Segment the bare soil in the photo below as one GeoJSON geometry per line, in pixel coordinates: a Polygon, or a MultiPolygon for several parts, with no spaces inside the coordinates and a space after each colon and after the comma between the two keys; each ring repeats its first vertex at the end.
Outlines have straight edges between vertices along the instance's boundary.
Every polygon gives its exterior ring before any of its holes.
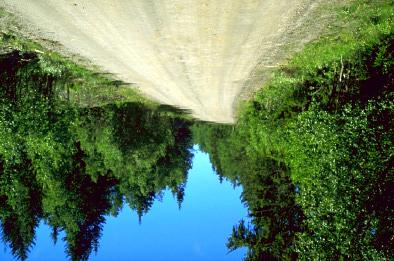
{"type": "Polygon", "coordinates": [[[323,0],[153,0],[1,0],[0,5],[11,11],[23,20],[24,24],[41,37],[53,41],[59,42],[67,51],[81,56],[123,81],[134,84],[145,95],[161,103],[191,110],[194,116],[202,120],[226,123],[235,122],[235,108],[240,96],[250,93],[260,87],[271,71],[284,61],[289,54],[318,35],[316,28],[308,30],[314,22],[313,12],[323,0]]]}

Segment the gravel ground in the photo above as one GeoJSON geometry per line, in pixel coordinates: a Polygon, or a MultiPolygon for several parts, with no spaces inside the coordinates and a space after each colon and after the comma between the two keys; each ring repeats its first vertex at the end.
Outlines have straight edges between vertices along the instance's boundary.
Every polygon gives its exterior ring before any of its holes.
{"type": "Polygon", "coordinates": [[[204,120],[225,123],[235,122],[235,107],[241,94],[251,92],[262,85],[265,75],[285,59],[293,46],[301,46],[318,34],[304,29],[311,23],[311,14],[322,0],[82,0],[1,0],[0,4],[19,16],[25,25],[45,39],[59,42],[67,51],[83,57],[107,72],[113,73],[120,80],[133,84],[145,95],[164,104],[174,105],[180,108],[191,110],[195,117],[204,120]]]}

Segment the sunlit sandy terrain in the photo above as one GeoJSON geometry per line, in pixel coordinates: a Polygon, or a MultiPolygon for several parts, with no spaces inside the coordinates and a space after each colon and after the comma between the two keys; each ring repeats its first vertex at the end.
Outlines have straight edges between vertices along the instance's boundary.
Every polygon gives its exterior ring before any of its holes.
{"type": "Polygon", "coordinates": [[[303,34],[297,35],[297,28],[302,27],[306,18],[319,1],[315,0],[127,0],[3,0],[3,5],[19,14],[25,23],[35,28],[42,37],[57,41],[68,50],[85,58],[124,81],[135,85],[146,95],[160,102],[191,110],[196,117],[204,120],[220,122],[233,122],[235,105],[240,93],[253,89],[262,84],[262,79],[255,77],[267,68],[275,67],[285,56],[281,50],[296,39],[305,41],[303,34]]]}

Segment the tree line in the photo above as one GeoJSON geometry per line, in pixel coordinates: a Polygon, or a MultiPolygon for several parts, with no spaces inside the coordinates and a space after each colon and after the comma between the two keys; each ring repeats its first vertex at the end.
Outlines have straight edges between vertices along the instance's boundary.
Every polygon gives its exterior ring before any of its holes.
{"type": "Polygon", "coordinates": [[[346,4],[338,11],[351,26],[334,32],[309,45],[274,74],[270,82],[245,105],[235,126],[196,124],[192,127],[195,139],[209,155],[220,177],[229,179],[236,185],[243,185],[242,199],[249,209],[250,222],[242,221],[234,227],[228,242],[229,250],[247,246],[248,252],[244,260],[392,260],[394,256],[394,200],[393,141],[394,133],[393,122],[394,102],[393,89],[394,55],[393,8],[391,1],[365,1],[361,0],[346,4]]]}
{"type": "Polygon", "coordinates": [[[70,260],[87,260],[92,251],[97,251],[103,225],[107,215],[117,215],[125,203],[141,217],[148,212],[155,199],[161,196],[163,190],[170,189],[180,205],[183,199],[187,173],[191,166],[192,154],[192,140],[188,122],[174,114],[163,112],[157,109],[148,108],[141,103],[122,103],[98,107],[82,108],[73,105],[61,96],[66,87],[63,75],[56,70],[48,69],[37,54],[15,51],[0,56],[0,213],[2,239],[10,248],[13,255],[24,261],[35,242],[35,232],[41,220],[51,227],[54,243],[60,231],[65,231],[66,252],[70,260]]]}

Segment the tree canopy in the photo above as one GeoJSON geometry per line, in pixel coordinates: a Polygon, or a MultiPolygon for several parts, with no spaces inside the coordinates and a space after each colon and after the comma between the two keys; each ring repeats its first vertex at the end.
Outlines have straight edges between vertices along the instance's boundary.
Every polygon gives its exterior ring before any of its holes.
{"type": "Polygon", "coordinates": [[[87,260],[91,252],[97,250],[103,224],[107,215],[116,215],[125,202],[141,216],[148,212],[154,200],[166,189],[170,189],[181,205],[188,171],[191,166],[192,155],[191,151],[192,143],[189,122],[172,114],[149,108],[140,103],[125,103],[96,107],[79,108],[60,97],[66,86],[62,73],[42,62],[36,54],[15,52],[0,56],[0,107],[0,214],[2,238],[10,247],[14,256],[22,260],[26,259],[30,248],[34,245],[35,231],[41,219],[53,228],[53,237],[55,242],[60,231],[65,231],[66,252],[71,260],[87,260]]]}
{"type": "Polygon", "coordinates": [[[346,5],[340,9],[345,18],[360,26],[347,28],[335,32],[335,39],[330,35],[309,45],[275,73],[269,83],[244,105],[235,126],[193,125],[194,138],[210,156],[211,160],[220,176],[243,186],[243,200],[249,209],[250,221],[242,221],[234,228],[228,244],[230,250],[246,246],[249,250],[245,260],[390,260],[394,258],[394,201],[392,195],[394,186],[393,155],[393,114],[394,110],[393,95],[393,54],[394,50],[392,25],[393,7],[388,1],[367,1],[359,0],[346,5]]]}

